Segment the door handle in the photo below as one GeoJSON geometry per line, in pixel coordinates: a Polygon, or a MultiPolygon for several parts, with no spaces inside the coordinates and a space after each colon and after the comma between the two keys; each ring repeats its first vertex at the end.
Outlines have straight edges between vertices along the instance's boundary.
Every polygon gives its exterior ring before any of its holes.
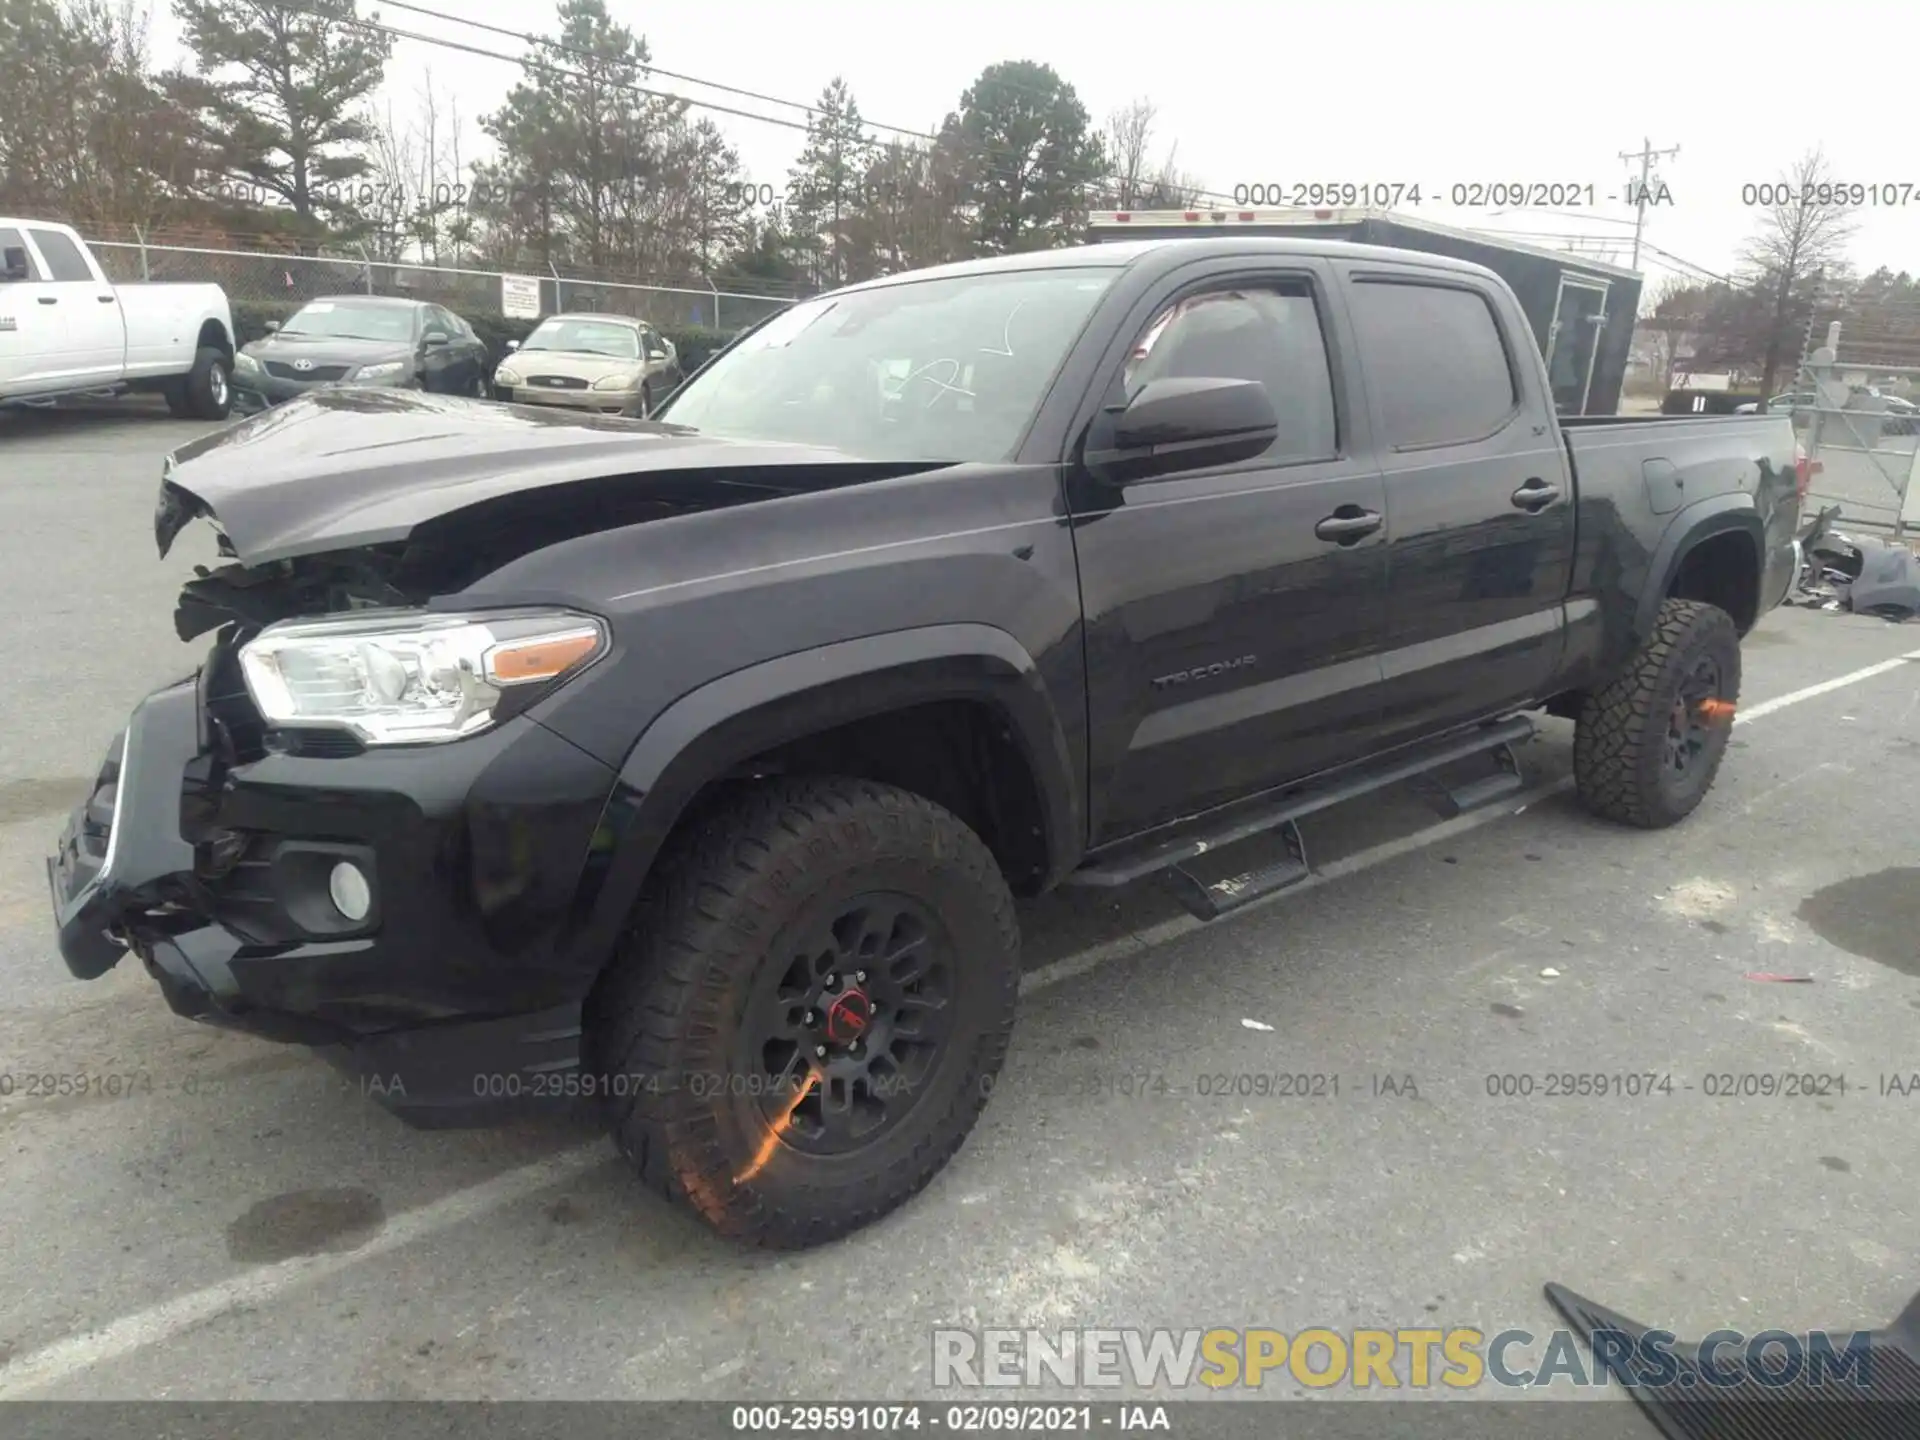
{"type": "Polygon", "coordinates": [[[1318,538],[1343,544],[1350,544],[1378,530],[1384,520],[1380,514],[1349,505],[1340,507],[1335,513],[1316,524],[1315,533],[1318,538]]]}
{"type": "Polygon", "coordinates": [[[115,302],[115,296],[108,294],[96,296],[99,303],[106,304],[111,304],[115,302]]]}
{"type": "Polygon", "coordinates": [[[1512,494],[1511,501],[1516,507],[1535,512],[1559,498],[1561,491],[1555,487],[1534,476],[1512,494]]]}
{"type": "Polygon", "coordinates": [[[58,303],[58,297],[48,296],[38,296],[37,299],[39,304],[44,305],[54,305],[58,303]]]}

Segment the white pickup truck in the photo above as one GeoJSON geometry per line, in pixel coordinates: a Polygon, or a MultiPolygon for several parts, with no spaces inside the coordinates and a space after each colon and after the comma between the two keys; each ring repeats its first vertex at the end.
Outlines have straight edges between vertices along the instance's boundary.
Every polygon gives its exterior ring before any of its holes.
{"type": "Polygon", "coordinates": [[[230,377],[235,349],[229,302],[219,285],[179,283],[110,284],[84,240],[70,227],[47,222],[0,217],[0,405],[49,403],[66,396],[127,390],[155,391],[163,394],[173,415],[206,419],[226,419],[231,407],[230,377]]]}

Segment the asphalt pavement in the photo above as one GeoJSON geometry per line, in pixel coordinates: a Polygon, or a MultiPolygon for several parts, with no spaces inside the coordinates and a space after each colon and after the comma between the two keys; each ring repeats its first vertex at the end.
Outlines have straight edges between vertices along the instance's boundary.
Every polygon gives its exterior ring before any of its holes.
{"type": "MultiPolygon", "coordinates": [[[[197,661],[171,634],[171,600],[205,542],[156,562],[151,531],[160,455],[203,428],[124,408],[0,420],[0,583],[10,668],[0,793],[0,1075],[133,1074],[147,1083],[122,1097],[0,1095],[0,1398],[931,1398],[934,1327],[1556,1327],[1540,1287],[1558,1280],[1640,1320],[1681,1332],[1883,1326],[1920,1290],[1920,882],[1920,665],[1920,627],[1800,610],[1775,612],[1749,637],[1739,726],[1718,786],[1693,819],[1664,833],[1629,832],[1585,817],[1567,794],[1570,726],[1551,720],[1521,757],[1530,788],[1520,799],[1441,825],[1408,794],[1358,801],[1304,825],[1319,879],[1270,903],[1202,928],[1150,886],[1113,898],[1060,895],[1023,907],[1028,973],[1010,1065],[969,1145],[919,1199],[843,1244],[784,1257],[737,1250],[645,1194],[604,1140],[568,1123],[437,1134],[411,1131],[307,1054],[176,1020],[134,965],[89,984],[71,980],[54,951],[41,858],[133,702],[197,661]],[[1569,1073],[1669,1077],[1661,1089],[1555,1097],[1549,1077],[1569,1073]],[[1754,1077],[1841,1076],[1799,1096],[1754,1077]]],[[[1284,1376],[1262,1393],[1307,1394],[1284,1376]]]]}

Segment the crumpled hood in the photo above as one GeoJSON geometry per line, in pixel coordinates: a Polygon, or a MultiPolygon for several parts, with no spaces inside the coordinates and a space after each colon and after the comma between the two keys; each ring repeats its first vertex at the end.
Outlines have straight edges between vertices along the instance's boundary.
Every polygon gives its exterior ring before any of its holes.
{"type": "Polygon", "coordinates": [[[189,443],[167,458],[155,520],[156,539],[163,558],[181,529],[196,517],[210,515],[226,538],[225,549],[247,566],[325,552],[404,541],[422,524],[535,489],[555,488],[554,505],[567,504],[562,487],[614,484],[623,489],[711,487],[713,504],[732,504],[938,469],[942,462],[874,461],[807,446],[722,440],[668,424],[509,406],[412,390],[325,389],[189,443]]]}

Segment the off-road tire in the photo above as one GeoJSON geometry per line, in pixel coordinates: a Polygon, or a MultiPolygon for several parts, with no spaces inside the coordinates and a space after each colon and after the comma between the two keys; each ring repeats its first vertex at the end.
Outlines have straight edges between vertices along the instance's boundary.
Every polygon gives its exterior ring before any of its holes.
{"type": "Polygon", "coordinates": [[[197,351],[192,368],[187,375],[170,383],[163,391],[170,413],[177,417],[207,420],[226,420],[232,410],[231,361],[222,349],[203,347],[197,351]]]}
{"type": "Polygon", "coordinates": [[[883,1217],[919,1192],[962,1146],[990,1092],[1004,1059],[1017,1002],[1019,937],[1011,895],[991,853],[977,835],[950,812],[912,793],[854,778],[782,778],[741,791],[689,824],[663,855],[616,959],[588,999],[585,1018],[585,1064],[616,1142],[646,1183],[670,1199],[688,1205],[724,1236],[770,1248],[795,1249],[832,1241],[883,1217]],[[919,1094],[893,1128],[849,1154],[821,1158],[778,1140],[751,1097],[725,1094],[755,989],[800,953],[801,937],[838,906],[875,891],[904,896],[924,907],[941,928],[956,1013],[919,1094]]]}
{"type": "Polygon", "coordinates": [[[1588,809],[1603,818],[1642,828],[1663,828],[1690,815],[1710,788],[1725,753],[1741,676],[1739,635],[1730,614],[1706,603],[1670,599],[1662,604],[1650,635],[1617,677],[1587,697],[1577,721],[1573,768],[1579,797],[1588,809]],[[1665,748],[1669,722],[1686,680],[1704,655],[1719,668],[1718,698],[1726,704],[1687,773],[1677,774],[1668,764],[1665,748]]]}

